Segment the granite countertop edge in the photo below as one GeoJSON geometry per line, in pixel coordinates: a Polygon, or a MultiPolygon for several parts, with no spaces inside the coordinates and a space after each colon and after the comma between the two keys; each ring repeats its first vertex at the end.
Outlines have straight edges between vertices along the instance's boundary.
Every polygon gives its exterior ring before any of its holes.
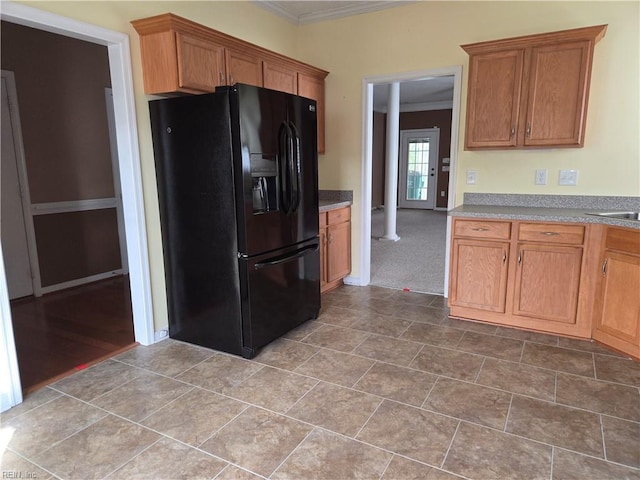
{"type": "Polygon", "coordinates": [[[330,200],[321,200],[319,203],[319,213],[322,213],[333,210],[349,206],[351,206],[353,202],[349,200],[338,201],[330,200]]]}
{"type": "MultiPolygon", "coordinates": [[[[589,208],[564,208],[542,207],[501,206],[489,205],[463,205],[448,211],[448,215],[454,217],[480,218],[514,220],[548,221],[559,222],[574,222],[582,223],[611,225],[636,229],[640,229],[640,221],[626,220],[597,216],[588,214],[588,212],[596,212],[605,210],[589,208]]],[[[609,209],[605,211],[616,211],[619,209],[609,209]]]]}

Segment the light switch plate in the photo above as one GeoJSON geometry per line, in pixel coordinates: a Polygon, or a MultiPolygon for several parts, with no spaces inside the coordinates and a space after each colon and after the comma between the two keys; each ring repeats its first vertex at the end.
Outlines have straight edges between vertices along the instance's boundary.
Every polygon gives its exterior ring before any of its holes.
{"type": "Polygon", "coordinates": [[[466,183],[471,185],[472,184],[476,184],[477,180],[477,171],[473,170],[467,170],[466,175],[466,183]]]}
{"type": "Polygon", "coordinates": [[[558,184],[561,185],[573,186],[577,185],[578,177],[578,170],[560,170],[558,184]]]}
{"type": "Polygon", "coordinates": [[[547,170],[545,169],[537,169],[535,172],[535,184],[538,185],[546,185],[547,183],[547,170]]]}

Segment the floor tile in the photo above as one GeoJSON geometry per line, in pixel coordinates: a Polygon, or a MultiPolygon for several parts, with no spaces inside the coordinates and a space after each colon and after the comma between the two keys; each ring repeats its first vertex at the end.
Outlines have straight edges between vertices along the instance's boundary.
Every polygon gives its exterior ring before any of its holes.
{"type": "Polygon", "coordinates": [[[442,308],[447,310],[448,311],[447,303],[447,299],[442,296],[436,296],[432,301],[429,306],[436,308],[442,308]]]}
{"type": "Polygon", "coordinates": [[[600,480],[640,480],[640,470],[635,470],[572,452],[561,449],[555,449],[553,460],[553,480],[585,480],[589,479],[600,480]]]}
{"type": "Polygon", "coordinates": [[[546,480],[550,478],[551,470],[552,447],[472,424],[462,422],[455,436],[450,450],[444,463],[444,469],[472,479],[485,480],[519,480],[523,479],[534,480],[546,480]]]}
{"type": "Polygon", "coordinates": [[[413,459],[433,465],[441,465],[458,424],[457,420],[420,409],[385,400],[358,435],[358,439],[374,445],[413,459]]]}
{"type": "Polygon", "coordinates": [[[524,397],[514,396],[513,398],[506,431],[511,433],[582,453],[603,458],[602,438],[599,415],[589,412],[524,397]]]}
{"type": "Polygon", "coordinates": [[[634,421],[640,421],[640,393],[637,388],[623,385],[610,383],[578,376],[559,373],[557,383],[557,403],[563,404],[634,421]]]}
{"type": "Polygon", "coordinates": [[[438,324],[446,318],[447,312],[441,308],[435,308],[430,306],[414,305],[403,305],[400,309],[395,305],[391,305],[389,314],[397,317],[412,321],[438,324]]]}
{"type": "Polygon", "coordinates": [[[584,376],[594,378],[593,363],[593,354],[551,346],[529,343],[525,343],[524,352],[522,359],[522,363],[584,376]]]}
{"type": "Polygon", "coordinates": [[[419,353],[410,365],[410,367],[437,374],[469,381],[474,381],[483,363],[484,357],[467,353],[430,346],[425,346],[419,353]]]}
{"type": "Polygon", "coordinates": [[[396,455],[395,454],[381,479],[382,480],[459,480],[461,477],[431,467],[396,455]]]}
{"type": "Polygon", "coordinates": [[[626,465],[636,468],[640,468],[640,423],[632,422],[606,416],[602,415],[602,424],[607,460],[626,465]]]}
{"type": "Polygon", "coordinates": [[[310,334],[322,327],[322,323],[317,321],[309,320],[299,326],[283,335],[283,339],[284,338],[291,340],[300,341],[310,334]]]}
{"type": "Polygon", "coordinates": [[[392,316],[372,315],[368,315],[364,316],[358,316],[350,322],[349,327],[351,328],[376,334],[394,337],[399,337],[409,326],[412,322],[392,316]]]}
{"type": "Polygon", "coordinates": [[[425,323],[413,322],[402,335],[401,338],[427,344],[452,348],[456,347],[464,334],[462,330],[425,323]]]}
{"type": "Polygon", "coordinates": [[[224,394],[253,404],[271,410],[282,413],[286,411],[304,395],[311,390],[319,381],[298,374],[269,367],[265,367],[260,370],[237,385],[221,390],[224,394]]]}
{"type": "Polygon", "coordinates": [[[8,450],[3,450],[0,454],[0,474],[2,479],[33,479],[42,480],[52,478],[50,474],[29,461],[8,450]]]}
{"type": "Polygon", "coordinates": [[[378,397],[322,382],[315,387],[287,412],[287,415],[305,422],[313,424],[341,434],[353,437],[357,434],[368,419],[380,404],[382,400],[378,397]]]}
{"type": "Polygon", "coordinates": [[[51,385],[51,387],[70,395],[85,401],[89,401],[114,389],[145,373],[144,370],[119,362],[112,360],[107,360],[91,367],[73,374],[51,385]]]}
{"type": "Polygon", "coordinates": [[[354,479],[379,479],[391,457],[391,454],[378,449],[344,437],[319,429],[315,429],[270,478],[274,480],[290,480],[313,479],[321,480],[354,479]]]}
{"type": "Polygon", "coordinates": [[[597,379],[614,382],[640,387],[640,362],[625,358],[618,358],[596,354],[594,356],[596,375],[597,379]]]}
{"type": "Polygon", "coordinates": [[[572,349],[613,356],[620,357],[621,355],[614,351],[603,346],[592,340],[585,340],[563,337],[559,337],[558,342],[558,346],[560,347],[572,349]]]}
{"type": "Polygon", "coordinates": [[[313,428],[295,420],[272,413],[262,409],[251,407],[214,435],[202,445],[201,449],[263,476],[269,476],[307,435],[313,428]]]}
{"type": "Polygon", "coordinates": [[[49,448],[58,442],[105,417],[107,413],[97,408],[67,396],[62,396],[8,421],[2,421],[2,428],[12,429],[13,433],[8,443],[9,448],[29,458],[49,448]]]}
{"type": "Polygon", "coordinates": [[[140,426],[112,415],[110,415],[70,437],[34,458],[37,463],[49,471],[62,478],[83,480],[101,478],[112,472],[158,440],[160,435],[140,426]]]}
{"type": "Polygon", "coordinates": [[[558,346],[558,337],[554,335],[549,335],[541,333],[507,327],[499,326],[494,335],[510,338],[536,343],[554,346],[558,346]]]}
{"type": "Polygon", "coordinates": [[[321,314],[325,309],[333,307],[347,307],[351,304],[353,300],[351,296],[347,295],[337,292],[333,291],[322,295],[321,304],[321,314]]]}
{"type": "Polygon", "coordinates": [[[363,317],[363,313],[353,309],[339,306],[331,306],[322,309],[317,321],[322,323],[345,327],[350,327],[352,322],[363,317]]]}
{"type": "Polygon", "coordinates": [[[556,372],[523,364],[489,358],[487,358],[484,363],[477,379],[476,383],[504,390],[511,392],[534,397],[549,401],[554,401],[555,383],[556,372]]]}
{"type": "Polygon", "coordinates": [[[392,290],[392,294],[388,298],[389,301],[400,304],[412,304],[426,306],[430,306],[435,299],[443,297],[437,295],[401,290],[392,290]]]}
{"type": "Polygon", "coordinates": [[[264,478],[232,465],[228,465],[214,480],[261,480],[264,478]]]}
{"type": "Polygon", "coordinates": [[[369,337],[369,333],[364,332],[357,330],[329,325],[323,325],[322,327],[306,337],[302,342],[345,352],[350,352],[354,349],[369,337]]]}
{"type": "Polygon", "coordinates": [[[368,371],[354,387],[356,389],[393,400],[404,403],[416,406],[421,406],[435,382],[437,376],[421,371],[378,362],[368,371]]]}
{"type": "Polygon", "coordinates": [[[153,372],[168,376],[175,376],[212,356],[215,352],[206,348],[178,341],[172,339],[168,339],[150,346],[141,346],[118,355],[115,359],[131,365],[153,371],[153,372]]]}
{"type": "Polygon", "coordinates": [[[191,390],[194,387],[169,378],[150,373],[146,373],[92,401],[94,405],[133,421],[139,421],[191,390]]]}
{"type": "Polygon", "coordinates": [[[353,386],[371,367],[376,362],[357,356],[323,349],[295,370],[298,373],[341,385],[348,387],[353,386]]]}
{"type": "Polygon", "coordinates": [[[203,362],[188,370],[184,373],[176,377],[177,380],[218,392],[225,388],[232,387],[238,384],[264,367],[256,363],[237,357],[221,354],[216,354],[203,362]]]}
{"type": "Polygon", "coordinates": [[[146,479],[150,480],[179,479],[207,480],[213,478],[229,464],[223,461],[183,444],[166,438],[162,439],[124,465],[108,477],[108,480],[139,480],[146,479]]]}
{"type": "Polygon", "coordinates": [[[254,359],[255,361],[275,367],[290,370],[294,370],[320,350],[318,347],[301,343],[283,338],[281,338],[263,347],[254,359]]]}
{"type": "Polygon", "coordinates": [[[218,430],[249,406],[237,401],[199,388],[195,388],[189,392],[146,418],[141,424],[154,430],[193,446],[199,446],[218,430]]]}
{"type": "Polygon", "coordinates": [[[419,343],[377,335],[371,335],[354,350],[354,354],[402,366],[408,366],[422,347],[419,343]]]}
{"type": "Polygon", "coordinates": [[[497,390],[451,379],[439,378],[424,404],[423,408],[447,415],[501,430],[504,428],[511,399],[511,394],[497,390]]]}
{"type": "Polygon", "coordinates": [[[516,361],[520,361],[523,347],[523,341],[490,335],[487,335],[467,330],[458,344],[457,349],[468,352],[487,356],[504,360],[516,361]]]}
{"type": "Polygon", "coordinates": [[[1,413],[0,418],[2,422],[6,422],[14,418],[49,402],[61,396],[62,394],[48,387],[43,388],[31,393],[26,394],[23,398],[23,402],[1,413]]]}

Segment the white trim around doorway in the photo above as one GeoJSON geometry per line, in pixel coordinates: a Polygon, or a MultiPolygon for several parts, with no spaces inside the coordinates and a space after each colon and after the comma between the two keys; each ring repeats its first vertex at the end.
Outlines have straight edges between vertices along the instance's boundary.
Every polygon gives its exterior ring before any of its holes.
{"type": "MultiPolygon", "coordinates": [[[[458,147],[462,81],[462,66],[453,66],[425,70],[417,72],[390,74],[363,78],[363,119],[362,150],[361,206],[360,245],[360,277],[349,276],[344,279],[346,284],[365,286],[370,283],[371,251],[371,205],[372,171],[373,115],[373,87],[377,84],[422,80],[430,77],[445,76],[454,76],[454,83],[451,134],[450,163],[448,204],[447,209],[452,209],[455,205],[455,189],[457,173],[457,151],[458,147]]],[[[445,298],[448,296],[448,290],[451,225],[451,218],[447,217],[446,251],[444,283],[445,298]]]]}
{"type": "MultiPolygon", "coordinates": [[[[139,153],[129,38],[126,34],[78,21],[23,5],[3,0],[0,15],[2,20],[66,36],[106,46],[108,51],[114,106],[123,206],[125,214],[125,225],[135,340],[144,345],[154,344],[154,323],[152,307],[147,241],[139,153]]],[[[0,304],[2,330],[8,333],[7,324],[11,322],[5,274],[0,271],[0,304]]],[[[17,376],[17,362],[0,360],[2,368],[16,369],[10,373],[17,376]]],[[[12,391],[9,396],[15,399],[19,397],[19,392],[12,391]]],[[[13,342],[13,338],[7,338],[6,342],[13,342]]],[[[13,391],[18,386],[12,385],[13,391]]]]}

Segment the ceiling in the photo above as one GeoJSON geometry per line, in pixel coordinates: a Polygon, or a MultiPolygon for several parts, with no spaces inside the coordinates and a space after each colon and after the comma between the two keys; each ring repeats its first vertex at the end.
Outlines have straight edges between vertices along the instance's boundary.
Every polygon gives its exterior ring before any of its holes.
{"type": "Polygon", "coordinates": [[[278,1],[254,0],[254,3],[284,18],[297,25],[311,23],[365,13],[383,9],[390,8],[412,3],[414,1],[403,1],[399,0],[393,1],[278,1]]]}
{"type": "MultiPolygon", "coordinates": [[[[454,76],[443,76],[439,77],[431,77],[420,80],[407,81],[400,83],[400,111],[415,111],[452,108],[454,83],[454,76]]],[[[387,112],[388,84],[374,85],[373,106],[374,111],[383,112],[387,112]]]]}

